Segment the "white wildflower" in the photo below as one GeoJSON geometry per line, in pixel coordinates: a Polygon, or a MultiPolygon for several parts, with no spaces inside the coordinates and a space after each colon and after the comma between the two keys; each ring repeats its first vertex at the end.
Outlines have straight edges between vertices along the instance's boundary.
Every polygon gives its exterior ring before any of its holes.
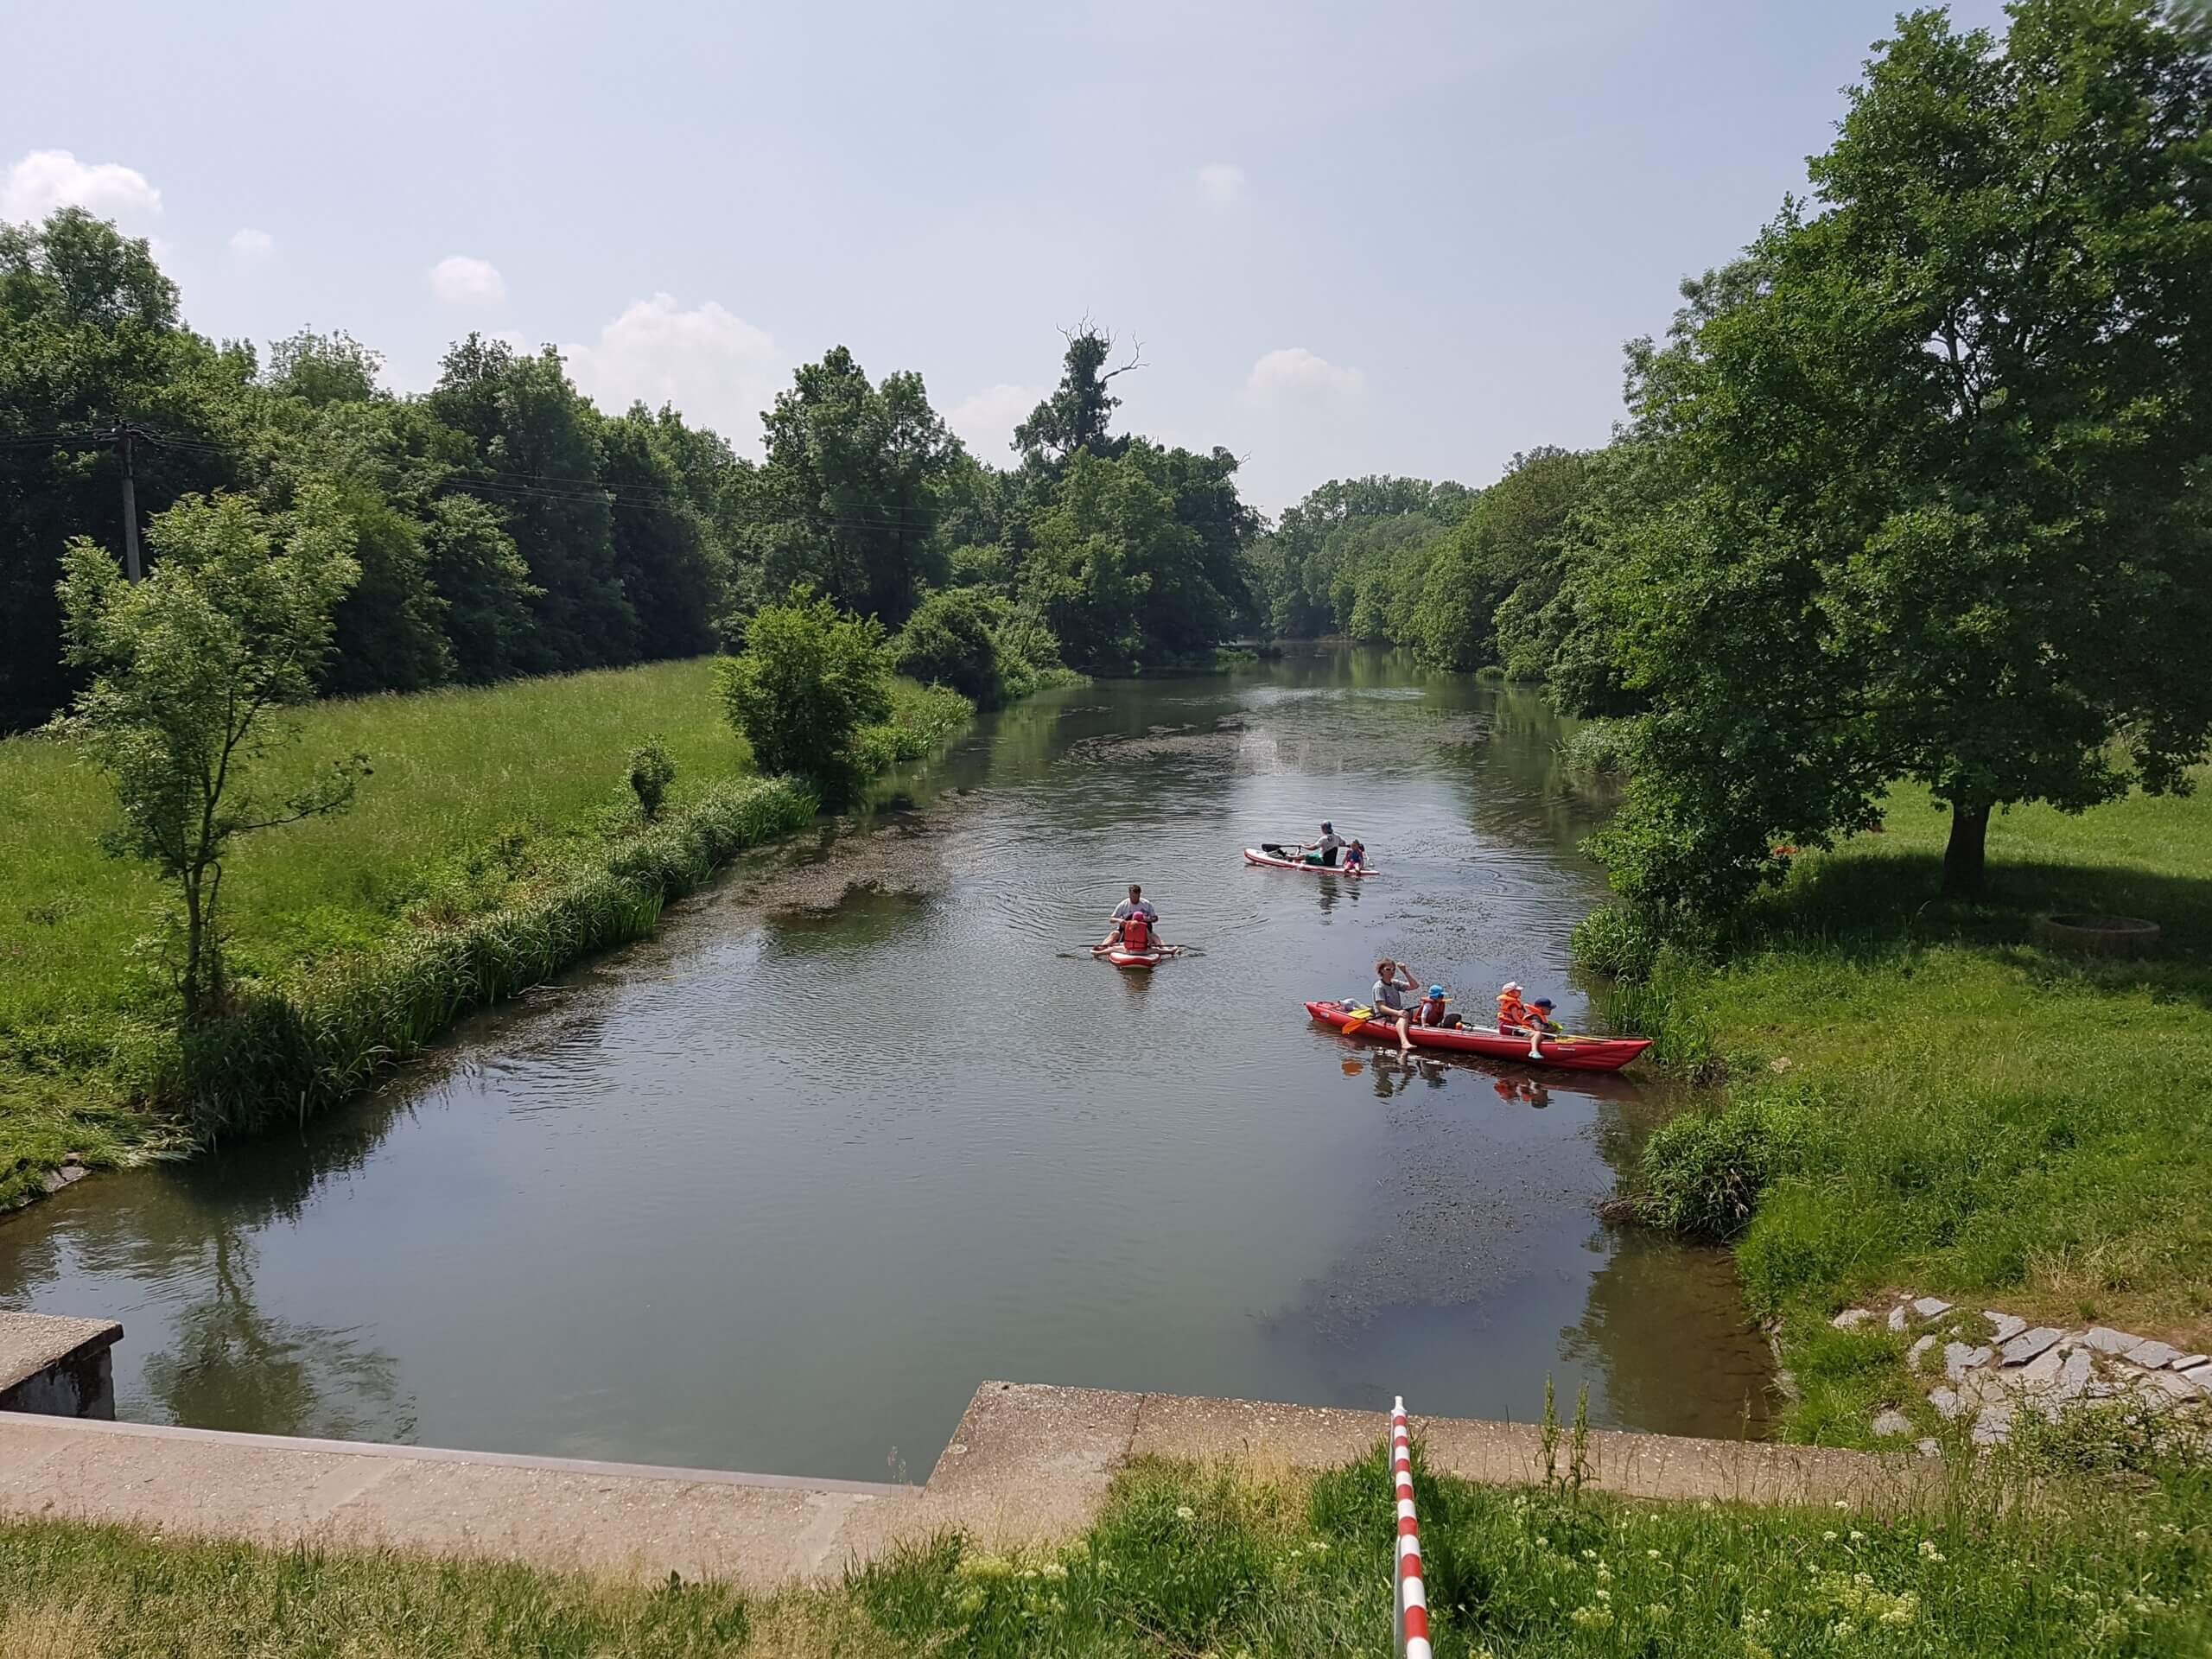
{"type": "Polygon", "coordinates": [[[1176,1518],[1187,1522],[1194,1518],[1194,1511],[1189,1505],[1178,1505],[1175,1510],[1176,1518]]]}

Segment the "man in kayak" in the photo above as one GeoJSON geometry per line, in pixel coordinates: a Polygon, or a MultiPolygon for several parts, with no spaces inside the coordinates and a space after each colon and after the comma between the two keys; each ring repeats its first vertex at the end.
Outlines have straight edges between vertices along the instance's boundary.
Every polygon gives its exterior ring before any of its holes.
{"type": "Polygon", "coordinates": [[[1408,993],[1418,997],[1418,982],[1403,965],[1387,958],[1377,961],[1376,970],[1377,976],[1371,993],[1375,1017],[1386,1020],[1395,1020],[1401,1046],[1402,1058],[1411,1054],[1409,1030],[1414,1009],[1408,1000],[1408,993]]]}
{"type": "Polygon", "coordinates": [[[1128,899],[1112,912],[1110,932],[1096,949],[1104,950],[1118,943],[1132,951],[1141,951],[1159,945],[1156,935],[1157,909],[1142,897],[1141,884],[1131,883],[1128,899]]]}
{"type": "Polygon", "coordinates": [[[1325,821],[1321,826],[1322,835],[1318,842],[1302,845],[1300,850],[1304,862],[1334,868],[1338,864],[1340,852],[1345,844],[1344,839],[1334,834],[1332,823],[1325,821]]]}

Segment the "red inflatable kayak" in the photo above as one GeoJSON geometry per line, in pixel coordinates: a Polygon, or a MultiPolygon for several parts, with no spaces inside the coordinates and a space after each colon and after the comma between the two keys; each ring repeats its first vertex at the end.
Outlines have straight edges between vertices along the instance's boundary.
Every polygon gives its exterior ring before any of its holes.
{"type": "MultiPolygon", "coordinates": [[[[1480,1054],[1490,1058],[1578,1071],[1617,1071],[1643,1054],[1651,1046],[1649,1039],[1629,1038],[1564,1037],[1542,1039],[1539,1056],[1531,1057],[1528,1038],[1500,1034],[1493,1028],[1475,1027],[1414,1027],[1408,1033],[1413,1046],[1480,1054]]],[[[1340,1030],[1350,1021],[1344,1003],[1314,1001],[1305,1005],[1312,1019],[1340,1030]]],[[[1396,1043],[1397,1036],[1395,1020],[1372,1019],[1357,1035],[1396,1043]]]]}
{"type": "Polygon", "coordinates": [[[1158,949],[1148,949],[1143,951],[1129,951],[1116,944],[1103,952],[1107,960],[1120,969],[1151,969],[1165,958],[1166,951],[1158,949]]]}
{"type": "Polygon", "coordinates": [[[1379,873],[1371,868],[1348,869],[1341,866],[1330,866],[1310,863],[1301,860],[1275,856],[1255,848],[1245,848],[1243,855],[1250,863],[1274,868],[1306,871],[1309,873],[1342,876],[1355,879],[1372,876],[1379,873]]]}

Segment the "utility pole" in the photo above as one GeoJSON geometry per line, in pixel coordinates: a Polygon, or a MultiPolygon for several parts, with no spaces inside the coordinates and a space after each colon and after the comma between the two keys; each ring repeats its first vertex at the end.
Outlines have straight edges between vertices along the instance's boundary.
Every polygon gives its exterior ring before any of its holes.
{"type": "Polygon", "coordinates": [[[126,576],[134,584],[141,580],[142,573],[138,522],[136,503],[133,429],[128,426],[118,426],[122,467],[122,499],[126,576]]]}

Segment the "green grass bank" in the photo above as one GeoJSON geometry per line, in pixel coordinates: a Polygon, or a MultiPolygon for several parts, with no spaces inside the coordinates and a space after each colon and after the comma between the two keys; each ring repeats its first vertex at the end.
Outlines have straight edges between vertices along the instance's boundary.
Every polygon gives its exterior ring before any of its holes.
{"type": "MultiPolygon", "coordinates": [[[[1395,1508],[1381,1452],[1313,1478],[1254,1478],[1155,1462],[1119,1475],[1096,1524],[1065,1547],[1014,1557],[986,1554],[957,1534],[893,1554],[830,1587],[749,1599],[711,1584],[622,1587],[516,1567],[262,1550],[61,1523],[0,1526],[0,1650],[26,1659],[161,1654],[177,1659],[312,1659],[438,1653],[460,1659],[869,1656],[1130,1656],[1134,1659],[1387,1656],[1395,1508]]],[[[2029,1503],[2005,1471],[1961,1466],[1961,1481],[1935,1504],[1885,1513],[1599,1500],[1562,1479],[1543,1489],[1486,1488],[1416,1472],[1435,1650],[1451,1659],[1681,1655],[2199,1654],[2212,1634],[2212,1497],[2200,1478],[2171,1472],[2131,1497],[2104,1484],[2046,1479],[2029,1503]]]]}
{"type": "MultiPolygon", "coordinates": [[[[361,749],[375,767],[348,812],[247,837],[226,866],[224,895],[231,962],[242,991],[235,1015],[181,1040],[158,953],[141,943],[158,937],[167,893],[144,866],[104,855],[99,839],[117,817],[106,780],[57,743],[32,736],[0,746],[0,1204],[33,1192],[69,1153],[92,1166],[153,1151],[187,1151],[216,1135],[319,1110],[435,1038],[459,1015],[540,980],[579,957],[649,931],[665,903],[697,886],[734,855],[809,823],[814,798],[791,780],[752,778],[749,750],[728,723],[709,658],[462,690],[319,704],[301,714],[302,739],[277,763],[304,774],[327,755],[361,749]],[[652,734],[662,737],[678,769],[659,817],[646,823],[625,780],[627,753],[652,734]]],[[[966,725],[973,708],[953,693],[899,683],[891,723],[863,734],[868,761],[877,769],[933,753],[966,725]]]]}
{"type": "Polygon", "coordinates": [[[1706,1236],[1732,1238],[1753,1312],[1783,1321],[1786,1351],[1806,1392],[1788,1426],[1804,1439],[1863,1441],[1870,1406],[1895,1392],[1903,1338],[1829,1331],[1827,1316],[1867,1291],[1903,1286],[2056,1324],[2110,1323],[2198,1349],[2212,1344],[2212,798],[2135,797],[2075,817],[2031,806],[1992,823],[1989,904],[1962,906],[1936,898],[1946,819],[1923,796],[1899,791],[1881,834],[1805,858],[1712,957],[1650,952],[1610,914],[1584,925],[1577,951],[1591,966],[1629,970],[1611,993],[1615,1018],[1657,1039],[1655,1058],[1684,1072],[1727,1079],[1724,1106],[1667,1125],[1651,1141],[1640,1178],[1647,1214],[1706,1236]],[[2073,911],[2132,915],[2159,923],[2162,948],[2143,960],[2077,959],[2037,943],[2036,918],[2073,911]]]}

